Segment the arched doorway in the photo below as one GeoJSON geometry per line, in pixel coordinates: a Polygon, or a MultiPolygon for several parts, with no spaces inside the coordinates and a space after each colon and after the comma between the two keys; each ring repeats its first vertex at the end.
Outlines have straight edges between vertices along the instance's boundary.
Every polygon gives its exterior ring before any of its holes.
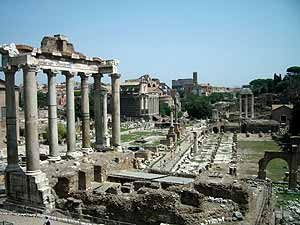
{"type": "MultiPolygon", "coordinates": [[[[297,187],[297,161],[294,161],[298,158],[296,157],[295,157],[293,152],[265,152],[265,153],[263,158],[259,160],[259,165],[258,178],[261,179],[265,179],[267,175],[266,170],[268,165],[272,160],[279,159],[284,160],[288,165],[289,177],[288,181],[289,185],[289,188],[292,189],[297,187]]],[[[282,165],[285,165],[281,163],[279,165],[278,162],[272,170],[277,171],[275,170],[281,169],[282,165]]]]}
{"type": "Polygon", "coordinates": [[[287,175],[289,171],[289,167],[288,163],[284,160],[280,158],[275,158],[271,160],[270,160],[267,165],[266,168],[266,177],[272,180],[273,181],[281,182],[283,181],[288,182],[288,176],[285,175],[287,175]]]}

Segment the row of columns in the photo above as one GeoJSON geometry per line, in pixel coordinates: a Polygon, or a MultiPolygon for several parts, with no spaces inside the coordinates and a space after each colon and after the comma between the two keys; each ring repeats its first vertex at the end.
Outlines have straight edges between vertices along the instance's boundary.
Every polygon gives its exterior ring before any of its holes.
{"type": "MultiPolygon", "coordinates": [[[[242,117],[243,111],[245,114],[245,118],[248,118],[249,117],[248,112],[248,108],[249,102],[248,95],[240,95],[239,102],[240,100],[240,117],[242,117]],[[244,103],[244,110],[243,109],[243,101],[244,103]]],[[[251,114],[251,118],[254,118],[254,96],[252,93],[250,96],[250,105],[251,109],[250,109],[251,114]]]]}
{"type": "MultiPolygon", "coordinates": [[[[38,114],[37,91],[37,83],[36,78],[38,67],[34,65],[23,65],[24,99],[25,131],[25,138],[27,165],[26,163],[27,174],[36,174],[40,172],[40,158],[38,138],[38,114]]],[[[6,82],[6,110],[7,115],[6,119],[7,129],[7,160],[8,164],[6,170],[15,170],[19,168],[18,161],[18,154],[16,116],[15,85],[15,74],[18,69],[13,67],[4,70],[6,82]]],[[[103,74],[93,74],[94,80],[94,96],[96,140],[96,148],[108,147],[107,112],[107,91],[101,88],[101,78],[103,74]]],[[[49,70],[44,70],[48,77],[48,112],[49,142],[49,160],[59,160],[58,141],[57,118],[56,87],[56,77],[57,71],[49,70]]],[[[76,151],[75,109],[74,98],[74,78],[76,74],[63,70],[62,74],[66,76],[67,114],[67,156],[72,156],[76,151]]],[[[88,75],[83,73],[78,73],[81,78],[81,91],[82,95],[81,100],[82,126],[82,150],[87,151],[90,147],[90,131],[89,98],[88,75]]],[[[111,74],[112,84],[112,146],[120,149],[120,74],[111,74]]]]}

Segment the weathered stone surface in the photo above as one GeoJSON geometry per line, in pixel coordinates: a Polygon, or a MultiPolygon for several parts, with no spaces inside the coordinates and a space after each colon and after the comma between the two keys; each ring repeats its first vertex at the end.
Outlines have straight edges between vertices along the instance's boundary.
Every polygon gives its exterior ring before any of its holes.
{"type": "Polygon", "coordinates": [[[197,207],[200,207],[204,197],[204,195],[191,188],[185,188],[178,186],[172,186],[167,189],[169,191],[171,191],[176,193],[180,196],[180,200],[182,204],[189,205],[197,207]]]}

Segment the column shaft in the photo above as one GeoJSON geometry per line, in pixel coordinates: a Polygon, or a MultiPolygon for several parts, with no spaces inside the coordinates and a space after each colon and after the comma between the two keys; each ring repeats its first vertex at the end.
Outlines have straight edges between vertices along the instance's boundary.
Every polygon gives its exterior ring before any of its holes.
{"type": "Polygon", "coordinates": [[[76,138],[75,119],[75,113],[74,94],[74,74],[73,74],[69,72],[65,72],[62,74],[66,75],[66,85],[67,105],[67,155],[72,153],[72,152],[76,151],[76,138]]]}
{"type": "Polygon", "coordinates": [[[242,116],[242,95],[240,95],[239,97],[239,101],[240,115],[240,119],[242,116]]]}
{"type": "Polygon", "coordinates": [[[88,78],[89,77],[84,74],[81,74],[81,105],[82,125],[82,148],[90,148],[90,124],[89,105],[89,95],[88,78]]]}
{"type": "Polygon", "coordinates": [[[100,149],[102,145],[101,141],[102,133],[102,127],[101,121],[102,119],[100,106],[101,96],[101,79],[102,75],[100,74],[95,74],[93,75],[94,81],[94,108],[95,126],[96,144],[96,149],[100,149]]]}
{"type": "Polygon", "coordinates": [[[248,97],[249,96],[245,95],[245,104],[244,102],[245,106],[245,118],[248,118],[248,97]]]}
{"type": "Polygon", "coordinates": [[[6,115],[6,126],[7,148],[7,165],[6,170],[9,171],[19,168],[18,163],[18,155],[17,132],[17,116],[16,107],[15,84],[15,75],[16,69],[12,69],[4,71],[5,75],[6,92],[5,93],[6,115]]]}
{"type": "Polygon", "coordinates": [[[25,117],[25,136],[26,146],[27,174],[35,174],[40,172],[40,155],[39,151],[38,132],[38,115],[37,92],[37,83],[36,78],[37,68],[33,66],[28,65],[23,68],[24,95],[25,117]]]}
{"type": "Polygon", "coordinates": [[[254,96],[252,93],[251,98],[251,118],[254,118],[254,96]]]}
{"type": "Polygon", "coordinates": [[[48,131],[49,151],[49,159],[57,160],[59,159],[58,142],[58,137],[57,116],[57,102],[56,97],[57,99],[56,90],[56,74],[52,71],[45,71],[43,72],[47,73],[48,79],[48,131]]]}
{"type": "Polygon", "coordinates": [[[107,90],[105,90],[102,86],[101,89],[101,102],[100,100],[101,106],[102,117],[101,121],[102,133],[101,131],[102,137],[101,143],[104,147],[108,147],[108,136],[107,119],[107,90]]]}
{"type": "Polygon", "coordinates": [[[115,147],[119,147],[121,143],[120,140],[120,74],[118,74],[114,73],[116,74],[111,74],[112,84],[112,129],[112,145],[115,147]]]}

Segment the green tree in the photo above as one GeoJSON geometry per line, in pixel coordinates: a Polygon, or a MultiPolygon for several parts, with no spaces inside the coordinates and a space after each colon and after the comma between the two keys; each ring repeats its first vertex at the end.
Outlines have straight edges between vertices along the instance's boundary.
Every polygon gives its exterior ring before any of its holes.
{"type": "Polygon", "coordinates": [[[288,74],[289,73],[300,75],[300,67],[298,66],[293,66],[288,68],[287,69],[288,74]]]}
{"type": "Polygon", "coordinates": [[[38,106],[39,108],[43,108],[47,106],[48,105],[47,94],[42,92],[43,91],[38,91],[37,94],[38,106]]]}
{"type": "MultiPolygon", "coordinates": [[[[58,132],[58,142],[61,143],[62,143],[63,140],[66,139],[67,135],[67,131],[66,126],[61,123],[59,123],[57,124],[58,132]]],[[[47,126],[46,132],[43,134],[43,138],[47,140],[48,140],[49,136],[49,130],[47,126]]]]}
{"type": "Polygon", "coordinates": [[[189,116],[195,118],[200,119],[204,119],[210,117],[211,117],[212,111],[212,106],[210,102],[208,97],[204,96],[199,96],[191,95],[184,99],[183,104],[184,109],[188,112],[189,116]]]}
{"type": "Polygon", "coordinates": [[[164,116],[168,115],[169,117],[171,110],[171,109],[167,103],[160,103],[159,108],[159,112],[161,116],[164,116]]]}

